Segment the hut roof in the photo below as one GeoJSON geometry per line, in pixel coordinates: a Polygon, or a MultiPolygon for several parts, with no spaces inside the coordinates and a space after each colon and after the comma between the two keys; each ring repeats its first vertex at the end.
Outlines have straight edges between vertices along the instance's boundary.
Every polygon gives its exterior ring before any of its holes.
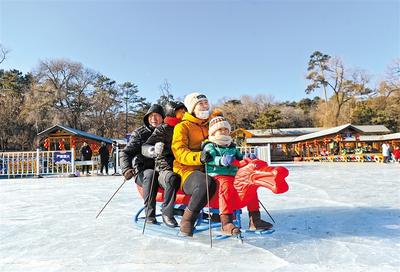
{"type": "Polygon", "coordinates": [[[112,140],[108,138],[101,137],[94,134],[88,133],[84,131],[79,130],[65,126],[57,124],[39,133],[38,132],[38,136],[44,136],[49,134],[58,130],[64,130],[74,135],[90,139],[101,142],[102,141],[111,144],[112,142],[112,140]]]}

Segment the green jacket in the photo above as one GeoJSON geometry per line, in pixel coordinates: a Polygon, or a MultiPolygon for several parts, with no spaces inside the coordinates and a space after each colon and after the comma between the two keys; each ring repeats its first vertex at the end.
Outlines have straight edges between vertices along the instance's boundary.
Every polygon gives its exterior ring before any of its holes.
{"type": "Polygon", "coordinates": [[[221,160],[223,155],[234,155],[237,160],[242,160],[243,156],[240,151],[236,147],[236,145],[232,143],[229,147],[218,146],[217,144],[210,142],[205,142],[203,148],[204,150],[209,151],[213,158],[212,162],[207,163],[207,169],[208,175],[213,176],[222,175],[231,176],[235,176],[238,169],[238,167],[232,165],[226,166],[221,165],[221,160]]]}

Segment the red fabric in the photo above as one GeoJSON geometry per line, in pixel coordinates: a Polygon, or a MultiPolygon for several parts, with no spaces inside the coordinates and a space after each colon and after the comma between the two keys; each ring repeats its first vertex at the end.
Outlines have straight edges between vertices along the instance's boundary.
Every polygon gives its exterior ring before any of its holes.
{"type": "Polygon", "coordinates": [[[249,212],[252,211],[259,211],[259,201],[257,191],[255,191],[253,195],[253,197],[249,198],[247,205],[247,209],[249,212]]]}
{"type": "MultiPolygon", "coordinates": [[[[257,190],[260,187],[266,188],[277,194],[285,193],[289,188],[285,179],[289,173],[287,169],[283,167],[271,167],[267,165],[267,163],[258,159],[245,159],[237,163],[240,165],[237,173],[235,177],[231,176],[215,176],[214,179],[216,180],[218,187],[218,191],[210,200],[210,208],[220,208],[220,214],[229,214],[233,211],[247,206],[248,211],[255,211],[259,210],[259,206],[257,190]]],[[[175,203],[187,205],[190,199],[190,195],[185,195],[182,190],[178,190],[175,203]]],[[[163,190],[159,188],[156,200],[159,202],[163,202],[163,190]]],[[[137,185],[137,189],[143,198],[142,188],[137,185]]]]}
{"type": "Polygon", "coordinates": [[[234,176],[229,176],[219,175],[214,177],[215,182],[216,180],[218,190],[215,197],[218,197],[219,210],[220,214],[232,214],[236,204],[240,203],[240,199],[238,198],[238,194],[236,190],[233,185],[234,180],[234,176]]]}
{"type": "Polygon", "coordinates": [[[180,123],[182,119],[181,119],[174,117],[167,116],[166,118],[165,116],[164,122],[170,126],[174,127],[175,126],[179,123],[180,123]]]}
{"type": "Polygon", "coordinates": [[[396,159],[400,159],[400,149],[395,149],[393,152],[393,154],[395,158],[396,159]]]}

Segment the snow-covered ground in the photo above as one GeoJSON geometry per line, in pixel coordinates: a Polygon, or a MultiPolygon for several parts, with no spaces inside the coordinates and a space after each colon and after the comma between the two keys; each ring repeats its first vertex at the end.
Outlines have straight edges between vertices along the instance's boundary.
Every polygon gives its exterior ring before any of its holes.
{"type": "MultiPolygon", "coordinates": [[[[124,186],[99,218],[95,219],[97,213],[122,182],[122,177],[91,177],[0,180],[0,271],[198,271],[394,271],[400,271],[400,164],[354,163],[301,163],[285,165],[291,171],[288,180],[290,191],[282,195],[275,195],[265,189],[259,190],[260,198],[275,219],[275,233],[261,237],[248,237],[242,245],[235,239],[215,241],[212,250],[209,246],[206,233],[185,241],[159,236],[150,231],[142,235],[141,230],[132,223],[132,215],[141,207],[142,201],[138,196],[134,185],[131,181],[124,186]]],[[[244,211],[244,223],[247,224],[247,211],[244,211]]]]}

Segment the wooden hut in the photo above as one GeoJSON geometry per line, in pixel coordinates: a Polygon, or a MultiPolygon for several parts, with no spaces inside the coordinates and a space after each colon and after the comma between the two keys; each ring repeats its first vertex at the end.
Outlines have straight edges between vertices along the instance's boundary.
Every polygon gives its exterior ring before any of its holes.
{"type": "MultiPolygon", "coordinates": [[[[112,145],[112,139],[102,137],[83,131],[61,125],[55,125],[39,133],[38,136],[41,137],[41,145],[44,149],[49,151],[64,150],[69,150],[72,148],[76,149],[75,155],[76,157],[80,156],[80,149],[84,142],[87,142],[90,146],[95,156],[98,151],[102,142],[112,145]]],[[[109,148],[111,149],[111,145],[109,148]]]]}
{"type": "Polygon", "coordinates": [[[270,144],[271,148],[271,157],[273,161],[288,160],[319,161],[380,161],[384,158],[380,155],[382,142],[387,142],[393,146],[400,145],[400,133],[391,133],[384,125],[358,125],[346,124],[328,129],[320,128],[296,128],[284,129],[262,130],[246,130],[252,137],[246,137],[243,142],[248,146],[260,146],[270,144]]]}

